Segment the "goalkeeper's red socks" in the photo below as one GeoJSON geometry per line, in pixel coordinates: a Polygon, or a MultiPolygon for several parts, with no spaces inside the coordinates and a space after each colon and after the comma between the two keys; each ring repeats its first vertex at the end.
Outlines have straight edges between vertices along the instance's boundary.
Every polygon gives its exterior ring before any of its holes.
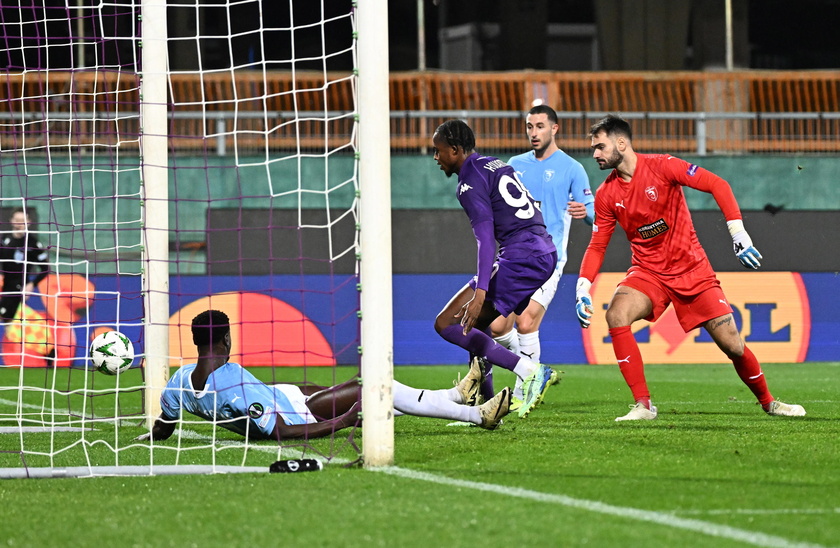
{"type": "Polygon", "coordinates": [[[767,410],[770,404],[774,399],[767,386],[766,380],[760,365],[757,359],[748,347],[745,346],[743,355],[732,359],[733,364],[740,378],[750,389],[756,397],[761,405],[767,410]]]}
{"type": "MultiPolygon", "coordinates": [[[[650,395],[644,375],[644,366],[638,345],[629,326],[609,329],[616,358],[622,374],[631,391],[636,402],[642,403],[650,409],[650,395]]],[[[743,356],[731,359],[739,376],[754,394],[765,410],[774,399],[767,386],[766,380],[758,361],[750,349],[745,346],[743,356]]]]}
{"type": "Polygon", "coordinates": [[[609,328],[614,352],[621,372],[634,397],[635,402],[641,403],[650,410],[650,395],[644,373],[644,365],[638,345],[629,326],[609,328]]]}

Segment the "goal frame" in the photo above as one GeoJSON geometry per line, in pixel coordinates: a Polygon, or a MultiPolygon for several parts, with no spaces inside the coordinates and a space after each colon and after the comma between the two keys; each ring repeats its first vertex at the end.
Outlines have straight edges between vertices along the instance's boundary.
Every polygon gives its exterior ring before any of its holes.
{"type": "Polygon", "coordinates": [[[390,117],[388,75],[388,0],[358,0],[357,4],[358,52],[358,74],[360,225],[361,339],[362,412],[364,425],[362,431],[362,456],[365,468],[392,465],[394,459],[393,402],[393,326],[390,153],[390,117]]]}
{"type": "MultiPolygon", "coordinates": [[[[357,83],[359,199],[357,203],[359,218],[360,349],[362,388],[362,461],[367,468],[391,465],[394,460],[393,403],[393,315],[391,237],[390,127],[388,52],[387,0],[359,0],[354,3],[357,17],[357,83]]],[[[140,144],[142,153],[144,266],[143,279],[145,314],[145,414],[147,427],[151,428],[160,411],[160,395],[169,377],[169,280],[168,215],[159,212],[168,211],[167,96],[168,66],[166,0],[141,0],[142,25],[141,126],[140,144]]]]}
{"type": "Polygon", "coordinates": [[[143,271],[145,351],[144,374],[144,409],[147,427],[151,429],[160,412],[160,397],[169,377],[169,225],[167,109],[168,61],[166,0],[141,0],[142,30],[141,40],[142,52],[142,69],[140,84],[141,135],[140,140],[143,198],[142,216],[143,232],[143,271]]]}

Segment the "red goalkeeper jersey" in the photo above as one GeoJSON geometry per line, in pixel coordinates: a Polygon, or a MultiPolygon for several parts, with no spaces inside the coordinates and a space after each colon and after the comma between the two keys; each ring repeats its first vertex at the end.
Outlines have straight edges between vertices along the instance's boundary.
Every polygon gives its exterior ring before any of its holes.
{"type": "Polygon", "coordinates": [[[682,188],[686,186],[712,194],[727,221],[741,219],[741,214],[729,184],[722,178],[704,169],[673,156],[657,154],[638,154],[636,167],[630,182],[622,180],[616,171],[612,172],[596,192],[595,215],[592,237],[583,259],[580,275],[592,281],[600,269],[607,246],[615,229],[616,222],[622,226],[631,245],[632,264],[665,276],[679,275],[693,270],[708,259],[698,240],[682,188]]]}

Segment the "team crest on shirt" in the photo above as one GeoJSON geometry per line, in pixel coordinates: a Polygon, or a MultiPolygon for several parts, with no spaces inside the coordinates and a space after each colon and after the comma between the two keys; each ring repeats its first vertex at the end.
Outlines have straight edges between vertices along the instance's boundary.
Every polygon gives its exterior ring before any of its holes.
{"type": "Polygon", "coordinates": [[[251,418],[256,419],[262,416],[264,412],[264,408],[262,404],[256,402],[249,405],[248,409],[248,413],[251,418]]]}
{"type": "Polygon", "coordinates": [[[543,178],[544,182],[548,182],[552,180],[555,174],[555,170],[551,169],[546,169],[544,172],[543,178]]]}
{"type": "Polygon", "coordinates": [[[657,192],[655,187],[651,186],[645,188],[644,192],[648,199],[652,201],[657,201],[657,192]]]}

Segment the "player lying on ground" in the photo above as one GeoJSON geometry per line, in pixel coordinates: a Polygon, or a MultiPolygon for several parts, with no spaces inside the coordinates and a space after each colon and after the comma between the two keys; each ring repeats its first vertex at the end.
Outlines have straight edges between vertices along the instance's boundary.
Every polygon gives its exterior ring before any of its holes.
{"type": "Polygon", "coordinates": [[[447,177],[457,174],[456,196],[470,220],[478,248],[477,274],[453,297],[436,318],[434,328],[446,340],[489,362],[514,372],[522,381],[522,387],[513,395],[523,401],[518,411],[519,417],[525,417],[543,398],[546,391],[557,379],[557,374],[550,368],[513,353],[493,340],[489,334],[489,326],[495,318],[513,313],[521,314],[527,306],[533,293],[550,278],[557,264],[557,253],[537,205],[524,187],[516,178],[512,167],[496,158],[475,153],[475,137],[471,128],[462,120],[449,120],[439,126],[433,136],[434,158],[447,177]]]}
{"type": "Polygon", "coordinates": [[[718,346],[732,362],[740,378],[752,391],[766,412],[771,415],[798,416],[806,415],[803,406],[780,403],[771,395],[759,362],[744,342],[734,322],[731,309],[708,259],[697,238],[683,191],[684,186],[712,194],[725,217],[737,257],[746,268],[757,269],[762,258],[745,230],[740,210],[729,184],[711,172],[669,155],[636,153],[633,149],[631,126],[618,116],[609,115],[592,126],[590,133],[594,158],[602,170],[613,170],[595,194],[596,219],[589,245],[582,261],[577,288],[577,314],[582,327],[588,328],[594,311],[589,289],[604,260],[604,254],[617,223],[622,226],[630,242],[633,265],[618,286],[606,310],[606,319],[618,364],[636,402],[629,413],[615,420],[656,419],[657,409],[652,404],[644,373],[644,366],[638,345],[631,330],[631,324],[643,318],[653,323],[671,303],[685,333],[703,326],[718,346]]]}
{"type": "MultiPolygon", "coordinates": [[[[361,385],[356,379],[306,395],[298,386],[286,384],[266,385],[239,364],[229,362],[231,343],[229,320],[225,312],[210,309],[193,318],[191,329],[199,355],[197,363],[183,366],[170,379],[161,395],[161,413],[150,432],[137,439],[165,440],[171,436],[183,412],[187,412],[251,439],[268,439],[313,438],[327,436],[338,430],[359,424],[361,385]]],[[[511,390],[506,387],[492,399],[480,406],[464,405],[469,401],[474,401],[483,378],[477,360],[468,373],[454,388],[439,390],[419,390],[394,381],[394,413],[469,422],[487,429],[495,429],[509,410],[511,390]]]]}

